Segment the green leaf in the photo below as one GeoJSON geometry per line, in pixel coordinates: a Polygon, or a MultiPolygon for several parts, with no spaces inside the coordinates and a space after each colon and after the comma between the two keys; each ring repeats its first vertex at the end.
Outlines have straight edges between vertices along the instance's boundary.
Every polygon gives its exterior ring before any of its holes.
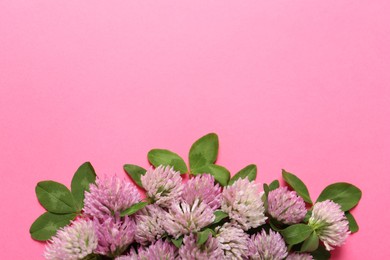
{"type": "Polygon", "coordinates": [[[345,213],[345,214],[349,223],[349,229],[351,232],[352,233],[357,233],[355,232],[359,231],[359,227],[355,219],[352,214],[348,211],[346,212],[345,213]]]}
{"type": "Polygon", "coordinates": [[[279,223],[274,219],[270,218],[269,220],[269,224],[271,228],[275,231],[279,232],[283,230],[284,229],[279,228],[278,225],[279,223]]]}
{"type": "Polygon", "coordinates": [[[262,199],[264,206],[264,207],[267,212],[268,208],[268,196],[270,189],[269,191],[269,187],[265,182],[263,185],[263,190],[264,192],[261,199],[262,199]]]}
{"type": "Polygon", "coordinates": [[[161,165],[168,166],[168,165],[173,167],[176,171],[180,171],[182,174],[188,172],[188,170],[186,164],[182,158],[179,155],[168,150],[160,149],[154,149],[148,152],[148,159],[151,164],[156,167],[160,166],[161,165]]]}
{"type": "Polygon", "coordinates": [[[253,164],[251,164],[242,169],[231,178],[229,182],[229,185],[231,185],[236,181],[241,178],[241,179],[245,179],[247,177],[249,181],[253,181],[256,179],[257,171],[257,166],[253,164]]]}
{"type": "Polygon", "coordinates": [[[171,242],[178,248],[180,248],[182,244],[183,240],[183,237],[179,237],[178,239],[171,239],[171,242]]]}
{"type": "Polygon", "coordinates": [[[197,233],[197,245],[200,246],[202,245],[208,240],[209,236],[212,232],[212,230],[210,229],[205,229],[205,230],[198,232],[197,233]]]}
{"type": "Polygon", "coordinates": [[[189,154],[189,160],[191,171],[202,167],[205,165],[216,163],[215,162],[217,158],[219,145],[218,137],[215,133],[211,133],[204,136],[199,139],[191,146],[189,154]]]}
{"type": "Polygon", "coordinates": [[[285,171],[286,170],[282,170],[282,174],[283,178],[291,187],[293,189],[297,192],[297,194],[301,196],[305,202],[312,204],[313,204],[311,199],[307,188],[305,184],[296,176],[295,175],[285,171]]]}
{"type": "Polygon", "coordinates": [[[319,244],[319,238],[315,232],[312,232],[310,236],[306,239],[302,245],[301,250],[303,252],[312,252],[316,250],[318,248],[319,244]]]}
{"type": "Polygon", "coordinates": [[[48,211],[52,213],[63,214],[69,213],[73,213],[77,212],[77,210],[74,199],[71,193],[67,187],[60,183],[52,181],[43,181],[38,183],[35,190],[38,199],[42,206],[48,211]]]}
{"type": "Polygon", "coordinates": [[[143,186],[141,180],[141,176],[145,174],[146,172],[147,171],[143,168],[136,165],[129,164],[125,164],[124,167],[124,169],[126,172],[130,177],[138,186],[142,188],[143,186]]]}
{"type": "Polygon", "coordinates": [[[307,223],[312,215],[312,210],[308,210],[303,221],[304,222],[306,222],[307,223]]]}
{"type": "Polygon", "coordinates": [[[269,190],[272,191],[270,190],[274,190],[280,187],[279,181],[277,180],[275,180],[271,182],[269,186],[269,190]]]}
{"type": "Polygon", "coordinates": [[[76,214],[55,214],[48,212],[46,212],[36,219],[30,228],[30,233],[33,239],[41,241],[45,241],[49,239],[54,235],[55,235],[58,229],[67,225],[76,217],[76,214]]]}
{"type": "Polygon", "coordinates": [[[264,182],[263,186],[264,193],[267,197],[270,190],[269,186],[265,183],[264,182]]]}
{"type": "Polygon", "coordinates": [[[120,217],[132,215],[133,214],[147,206],[149,204],[146,202],[139,202],[134,204],[125,210],[120,213],[120,217]]]}
{"type": "Polygon", "coordinates": [[[331,255],[329,251],[326,250],[324,246],[320,244],[317,250],[313,251],[311,254],[315,260],[326,260],[330,259],[331,255]]]}
{"type": "Polygon", "coordinates": [[[208,173],[212,175],[218,183],[222,186],[227,186],[228,183],[230,178],[230,172],[225,168],[221,166],[217,165],[210,164],[198,169],[199,170],[195,173],[197,174],[204,173],[208,173]]]}
{"type": "Polygon", "coordinates": [[[324,201],[328,199],[334,201],[332,202],[338,203],[343,211],[347,211],[351,209],[357,205],[361,198],[362,194],[360,189],[353,185],[348,183],[341,182],[339,183],[335,183],[328,186],[322,191],[317,200],[317,202],[324,201]]]}
{"type": "Polygon", "coordinates": [[[92,253],[93,254],[90,254],[80,260],[102,260],[102,256],[101,255],[97,255],[92,253]]]}
{"type": "Polygon", "coordinates": [[[214,211],[215,218],[213,223],[216,224],[223,220],[224,219],[228,217],[228,214],[220,210],[215,210],[217,211],[214,211]]]}
{"type": "Polygon", "coordinates": [[[78,212],[79,210],[80,212],[83,207],[84,203],[84,195],[85,191],[89,191],[89,188],[90,184],[95,182],[96,178],[96,174],[94,169],[90,163],[91,162],[87,162],[83,164],[77,169],[77,170],[72,179],[71,186],[71,191],[77,205],[78,212]]]}
{"type": "Polygon", "coordinates": [[[283,236],[286,243],[292,245],[300,243],[307,239],[313,231],[312,228],[304,224],[296,224],[288,227],[280,232],[283,236]]]}

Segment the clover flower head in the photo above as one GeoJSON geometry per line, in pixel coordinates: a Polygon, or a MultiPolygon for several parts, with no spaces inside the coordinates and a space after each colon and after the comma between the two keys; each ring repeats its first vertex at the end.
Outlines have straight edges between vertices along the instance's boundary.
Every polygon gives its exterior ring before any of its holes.
{"type": "Polygon", "coordinates": [[[218,240],[210,235],[207,241],[203,245],[199,246],[197,244],[197,240],[195,234],[191,234],[184,237],[182,246],[179,250],[179,254],[181,259],[185,260],[204,259],[211,259],[222,260],[224,255],[223,256],[223,251],[220,246],[218,240]]]}
{"type": "Polygon", "coordinates": [[[182,179],[179,172],[174,170],[173,167],[161,165],[155,169],[151,168],[141,177],[141,181],[144,188],[149,199],[154,203],[162,207],[168,208],[172,202],[179,200],[181,196],[183,188],[182,179]]]}
{"type": "Polygon", "coordinates": [[[243,231],[240,227],[235,226],[228,223],[225,223],[223,226],[216,229],[217,234],[216,238],[220,244],[220,246],[224,252],[225,259],[246,259],[248,253],[248,249],[249,235],[243,231]]]}
{"type": "Polygon", "coordinates": [[[258,186],[254,182],[250,182],[247,178],[237,180],[234,184],[225,188],[222,193],[222,203],[221,208],[224,212],[228,213],[231,220],[235,223],[239,225],[245,230],[257,227],[265,223],[267,218],[264,214],[265,209],[261,198],[263,193],[264,192],[258,192],[258,186]]]}
{"type": "Polygon", "coordinates": [[[163,226],[164,219],[166,212],[161,208],[154,204],[152,204],[147,206],[139,212],[138,211],[135,217],[137,225],[136,229],[135,238],[136,242],[141,243],[139,244],[145,245],[155,241],[160,238],[165,232],[163,226]]]}
{"type": "Polygon", "coordinates": [[[178,259],[178,249],[172,244],[166,241],[160,240],[159,240],[146,248],[140,248],[138,251],[138,259],[142,260],[157,259],[162,259],[171,260],[178,259]]]}
{"type": "Polygon", "coordinates": [[[213,176],[209,174],[200,174],[189,180],[185,185],[183,192],[182,197],[184,201],[191,205],[198,199],[203,202],[210,206],[214,210],[221,207],[221,188],[218,184],[214,184],[215,180],[213,176]]]}
{"type": "Polygon", "coordinates": [[[211,208],[206,204],[196,199],[192,206],[187,203],[183,201],[179,203],[173,204],[166,215],[166,218],[164,222],[164,228],[167,232],[169,234],[176,238],[189,233],[199,231],[204,227],[210,224],[214,221],[215,217],[211,208]]]}
{"type": "Polygon", "coordinates": [[[96,184],[90,184],[90,191],[85,192],[84,207],[84,214],[97,218],[101,218],[105,219],[106,215],[113,215],[122,211],[128,208],[135,203],[139,202],[140,198],[139,192],[133,184],[125,181],[115,176],[114,177],[103,179],[96,178],[96,184]]]}
{"type": "Polygon", "coordinates": [[[289,254],[286,259],[287,260],[314,260],[313,256],[311,254],[307,253],[298,253],[294,252],[294,253],[289,254]]]}
{"type": "Polygon", "coordinates": [[[107,216],[105,220],[95,218],[94,223],[98,238],[98,245],[96,251],[97,253],[111,257],[117,256],[124,252],[128,246],[134,241],[135,230],[136,226],[133,219],[131,217],[127,216],[120,218],[118,214],[117,216],[107,216]]]}
{"type": "Polygon", "coordinates": [[[272,217],[281,222],[287,224],[293,224],[301,222],[305,217],[307,211],[305,203],[301,197],[297,195],[296,191],[290,191],[285,187],[281,187],[276,189],[269,192],[268,197],[268,212],[272,217]]]}
{"type": "Polygon", "coordinates": [[[49,260],[76,260],[81,259],[94,252],[96,248],[98,243],[98,239],[94,229],[93,222],[89,220],[79,219],[80,220],[73,221],[70,225],[58,230],[56,235],[52,238],[48,244],[45,249],[44,257],[49,260]]]}
{"type": "Polygon", "coordinates": [[[279,233],[270,230],[268,235],[264,229],[259,233],[253,235],[249,241],[249,253],[250,259],[263,260],[271,259],[274,260],[280,260],[284,259],[287,255],[287,247],[282,237],[279,233]]]}
{"type": "Polygon", "coordinates": [[[333,250],[335,246],[340,246],[345,243],[346,240],[350,233],[348,221],[344,213],[341,209],[340,205],[330,200],[326,200],[324,201],[315,203],[312,210],[312,214],[309,220],[308,225],[312,227],[320,239],[324,244],[328,251],[333,250]]]}

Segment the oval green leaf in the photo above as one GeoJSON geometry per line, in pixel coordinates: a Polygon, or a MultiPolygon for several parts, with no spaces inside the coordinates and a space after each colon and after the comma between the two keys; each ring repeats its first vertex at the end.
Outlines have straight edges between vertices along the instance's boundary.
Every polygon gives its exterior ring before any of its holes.
{"type": "Polygon", "coordinates": [[[139,202],[134,204],[125,210],[120,213],[120,217],[132,215],[133,214],[147,206],[149,204],[146,202],[139,202]]]}
{"type": "Polygon", "coordinates": [[[183,240],[183,237],[179,237],[178,239],[171,239],[171,242],[178,248],[180,248],[182,244],[183,240]]]}
{"type": "Polygon", "coordinates": [[[271,182],[269,186],[269,190],[272,191],[270,190],[274,190],[280,187],[280,184],[278,180],[275,180],[271,182]]]}
{"type": "Polygon", "coordinates": [[[124,169],[126,172],[130,177],[139,187],[143,188],[143,186],[141,180],[141,176],[145,174],[146,173],[146,169],[143,168],[136,165],[129,164],[125,164],[124,167],[124,169]]]}
{"type": "Polygon", "coordinates": [[[217,158],[219,145],[218,137],[215,133],[211,133],[204,136],[199,139],[191,146],[189,154],[189,160],[191,171],[195,170],[202,167],[205,165],[216,163],[215,162],[217,158]]]}
{"type": "Polygon", "coordinates": [[[317,200],[317,202],[324,201],[328,199],[340,205],[343,211],[347,211],[351,209],[357,205],[361,198],[362,194],[360,189],[353,185],[348,183],[341,182],[339,183],[335,183],[328,186],[322,191],[317,200]]]}
{"type": "Polygon", "coordinates": [[[348,211],[346,212],[345,213],[345,214],[349,223],[349,229],[351,232],[352,233],[357,233],[355,232],[359,231],[359,227],[355,219],[352,214],[348,211]]]}
{"type": "Polygon", "coordinates": [[[58,229],[67,225],[76,217],[76,214],[55,214],[48,212],[46,212],[36,219],[34,223],[30,226],[30,233],[33,239],[40,241],[45,241],[50,239],[54,235],[55,235],[58,229]]]}
{"type": "Polygon", "coordinates": [[[224,219],[228,217],[228,214],[220,210],[217,210],[214,212],[215,218],[213,223],[216,224],[223,220],[224,219]]]}
{"type": "Polygon", "coordinates": [[[229,182],[229,185],[231,185],[240,178],[243,179],[247,177],[249,181],[253,181],[256,179],[257,173],[257,166],[253,164],[251,164],[242,169],[231,178],[229,182]]]}
{"type": "Polygon", "coordinates": [[[42,206],[48,211],[52,213],[60,214],[73,213],[77,212],[77,210],[73,196],[67,187],[60,183],[52,181],[43,181],[38,183],[35,190],[38,199],[42,206]]]}
{"type": "Polygon", "coordinates": [[[315,260],[329,260],[331,256],[330,252],[327,250],[326,250],[324,246],[320,244],[317,250],[313,251],[311,254],[315,260]]]}
{"type": "Polygon", "coordinates": [[[211,233],[212,235],[212,230],[210,229],[205,229],[205,230],[198,232],[197,233],[197,245],[200,246],[204,244],[208,239],[210,235],[211,233]]]}
{"type": "Polygon", "coordinates": [[[161,165],[168,166],[172,166],[176,171],[180,171],[183,174],[187,172],[188,172],[188,170],[186,164],[182,158],[179,155],[168,150],[160,149],[152,149],[148,154],[148,159],[151,164],[156,167],[160,166],[161,165]]]}
{"type": "Polygon", "coordinates": [[[287,172],[284,170],[282,170],[282,174],[283,178],[291,187],[293,189],[297,192],[297,194],[301,196],[305,202],[310,203],[308,204],[313,204],[309,194],[308,190],[306,186],[298,177],[291,173],[287,172]]]}
{"type": "Polygon", "coordinates": [[[314,252],[312,251],[318,250],[317,249],[319,245],[319,238],[315,232],[312,232],[310,236],[304,241],[301,248],[301,252],[314,252]]]}
{"type": "Polygon", "coordinates": [[[217,182],[222,186],[227,186],[228,183],[230,178],[230,172],[225,168],[221,166],[217,165],[210,164],[198,169],[198,173],[197,171],[196,174],[204,173],[208,173],[212,175],[217,182]]]}
{"type": "Polygon", "coordinates": [[[304,224],[296,224],[288,227],[281,231],[280,232],[284,238],[284,239],[287,244],[294,245],[302,242],[308,238],[311,234],[313,232],[312,228],[304,224]]]}
{"type": "Polygon", "coordinates": [[[71,186],[71,192],[75,200],[77,206],[78,212],[79,210],[80,212],[83,207],[84,203],[84,195],[85,191],[89,191],[89,187],[91,183],[95,183],[96,178],[96,174],[94,169],[90,162],[85,162],[87,163],[82,164],[77,170],[72,179],[71,186]]]}

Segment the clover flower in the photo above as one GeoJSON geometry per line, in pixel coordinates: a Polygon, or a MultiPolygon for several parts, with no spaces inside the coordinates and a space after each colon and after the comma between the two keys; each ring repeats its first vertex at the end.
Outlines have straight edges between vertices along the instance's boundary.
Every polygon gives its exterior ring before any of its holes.
{"type": "Polygon", "coordinates": [[[192,205],[197,198],[202,201],[208,205],[214,210],[221,207],[221,188],[218,183],[214,185],[215,180],[213,176],[209,174],[200,174],[191,179],[185,184],[183,192],[182,197],[188,204],[192,205]]]}
{"type": "Polygon", "coordinates": [[[140,260],[137,253],[134,248],[131,248],[130,252],[126,255],[123,255],[115,258],[115,260],[140,260]]]}
{"type": "Polygon", "coordinates": [[[348,221],[344,213],[341,209],[340,205],[330,200],[327,200],[322,202],[318,202],[314,204],[311,217],[310,217],[308,225],[312,227],[318,236],[325,246],[328,251],[332,250],[336,246],[341,246],[345,241],[350,233],[348,221]]]}
{"type": "Polygon", "coordinates": [[[240,228],[235,226],[228,223],[226,223],[221,227],[216,229],[217,234],[216,238],[220,244],[220,246],[224,252],[225,259],[246,259],[248,252],[248,247],[249,235],[240,228]]]}
{"type": "Polygon", "coordinates": [[[287,255],[287,248],[282,236],[278,233],[270,230],[268,235],[264,229],[259,233],[253,235],[249,241],[249,253],[250,259],[262,260],[266,260],[270,259],[275,260],[280,260],[284,259],[287,255]]]}
{"type": "Polygon", "coordinates": [[[311,254],[307,253],[292,253],[287,256],[286,260],[314,260],[313,256],[311,254]]]}
{"type": "Polygon", "coordinates": [[[127,255],[120,256],[115,258],[115,260],[139,260],[137,253],[133,250],[133,253],[131,253],[127,255]]]}
{"type": "Polygon", "coordinates": [[[153,244],[146,248],[140,248],[138,251],[138,259],[143,260],[156,259],[160,259],[173,260],[178,258],[178,251],[176,247],[172,244],[166,241],[160,240],[158,240],[153,244]]]}
{"type": "Polygon", "coordinates": [[[187,202],[183,202],[172,204],[170,210],[169,208],[169,213],[166,214],[166,218],[164,222],[164,227],[168,234],[169,234],[176,238],[189,233],[199,231],[204,227],[210,224],[214,221],[215,217],[211,208],[206,204],[196,199],[191,207],[187,202]]]}
{"type": "Polygon", "coordinates": [[[157,205],[151,204],[153,205],[149,205],[136,214],[135,218],[137,224],[135,236],[135,240],[140,244],[145,245],[155,241],[156,239],[160,239],[165,232],[163,226],[164,218],[166,212],[157,205]]]}
{"type": "Polygon", "coordinates": [[[162,207],[169,207],[171,203],[179,199],[183,190],[182,179],[180,175],[180,172],[174,171],[173,167],[167,166],[166,167],[161,165],[155,169],[151,168],[141,177],[141,181],[144,188],[149,199],[154,203],[162,207]]]}
{"type": "Polygon", "coordinates": [[[276,189],[269,192],[268,197],[268,212],[272,217],[281,222],[287,224],[293,224],[301,222],[305,217],[307,211],[305,203],[301,197],[297,195],[296,191],[290,191],[285,187],[281,187],[276,189]]]}
{"type": "Polygon", "coordinates": [[[218,260],[223,259],[223,251],[220,246],[218,240],[210,235],[207,241],[203,245],[199,246],[197,244],[197,240],[195,234],[191,234],[184,237],[182,246],[179,250],[179,254],[182,260],[186,260],[203,259],[209,259],[218,260]]]}
{"type": "Polygon", "coordinates": [[[234,184],[225,188],[222,193],[222,202],[221,207],[224,212],[228,213],[231,220],[241,226],[245,230],[257,227],[265,223],[266,218],[264,214],[265,209],[261,198],[263,193],[264,192],[258,192],[258,186],[253,182],[249,182],[248,178],[237,180],[234,184]]]}
{"type": "Polygon", "coordinates": [[[138,191],[134,185],[119,178],[115,176],[104,179],[96,179],[96,184],[90,184],[90,192],[85,192],[84,207],[84,212],[88,215],[94,217],[106,219],[104,218],[108,215],[114,215],[128,208],[132,205],[140,201],[140,196],[138,191]]]}
{"type": "Polygon", "coordinates": [[[94,252],[96,248],[98,243],[98,239],[92,221],[81,219],[74,221],[70,225],[63,228],[59,230],[55,236],[51,239],[49,244],[46,246],[45,250],[44,257],[49,260],[75,260],[82,259],[88,255],[94,252]]]}
{"type": "Polygon", "coordinates": [[[94,222],[98,238],[98,245],[96,251],[97,253],[111,257],[119,256],[134,240],[135,231],[136,225],[131,217],[127,216],[121,218],[117,215],[118,216],[109,216],[104,220],[94,219],[94,222]]]}

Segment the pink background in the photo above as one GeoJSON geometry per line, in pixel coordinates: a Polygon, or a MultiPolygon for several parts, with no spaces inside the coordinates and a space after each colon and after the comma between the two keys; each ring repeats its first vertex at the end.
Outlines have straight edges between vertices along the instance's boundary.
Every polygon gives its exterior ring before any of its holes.
{"type": "Polygon", "coordinates": [[[354,212],[362,231],[351,236],[343,248],[334,252],[334,259],[388,259],[389,202],[390,108],[390,0],[338,0],[316,1],[311,0],[283,1],[274,0],[234,1],[169,1],[113,1],[81,0],[53,1],[1,0],[0,6],[0,143],[1,259],[41,259],[44,245],[32,240],[28,232],[31,224],[44,211],[37,201],[34,191],[37,181],[51,179],[69,185],[73,173],[82,162],[91,161],[98,174],[116,174],[127,178],[121,167],[127,162],[147,167],[146,153],[153,148],[168,148],[185,157],[193,141],[206,133],[219,133],[221,150],[218,162],[235,172],[251,162],[259,166],[258,182],[264,183],[280,177],[282,168],[297,174],[306,182],[314,199],[326,185],[339,181],[352,182],[363,190],[363,199],[354,212]]]}

